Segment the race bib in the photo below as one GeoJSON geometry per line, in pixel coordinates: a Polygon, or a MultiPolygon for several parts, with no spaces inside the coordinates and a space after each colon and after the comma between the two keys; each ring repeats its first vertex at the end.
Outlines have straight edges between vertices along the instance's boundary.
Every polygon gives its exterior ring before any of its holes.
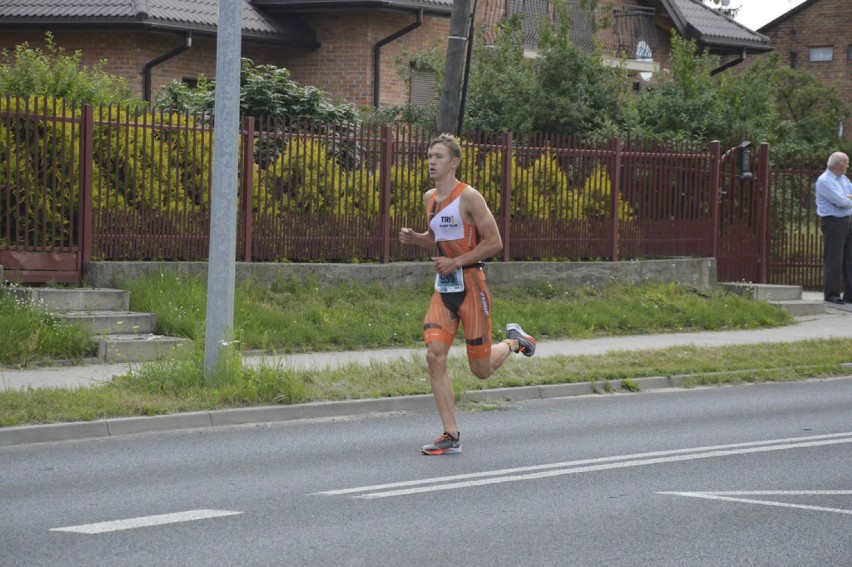
{"type": "Polygon", "coordinates": [[[463,269],[460,267],[454,271],[444,276],[436,273],[435,290],[440,293],[452,293],[464,291],[464,286],[463,269]]]}

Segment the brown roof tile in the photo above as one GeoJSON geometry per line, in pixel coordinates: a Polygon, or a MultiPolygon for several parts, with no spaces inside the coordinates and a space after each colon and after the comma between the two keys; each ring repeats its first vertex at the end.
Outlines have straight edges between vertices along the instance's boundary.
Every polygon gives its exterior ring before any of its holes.
{"type": "Polygon", "coordinates": [[[719,51],[738,51],[744,48],[753,52],[763,52],[772,50],[769,38],[748,28],[731,18],[697,0],[662,0],[662,4],[672,19],[679,33],[683,36],[697,41],[703,47],[719,51]]]}
{"type": "MultiPolygon", "coordinates": [[[[218,0],[4,0],[0,5],[0,26],[19,25],[82,25],[125,24],[129,26],[156,27],[214,34],[217,26],[218,0]]],[[[314,33],[296,16],[278,17],[268,15],[260,11],[247,0],[242,0],[243,34],[245,38],[273,41],[296,47],[315,47],[317,43],[314,33]]]]}

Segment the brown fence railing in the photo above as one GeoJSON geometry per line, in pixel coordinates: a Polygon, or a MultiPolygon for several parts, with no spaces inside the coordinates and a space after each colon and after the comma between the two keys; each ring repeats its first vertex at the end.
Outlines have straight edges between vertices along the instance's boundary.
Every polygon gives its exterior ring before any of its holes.
{"type": "MultiPolygon", "coordinates": [[[[716,256],[719,280],[799,279],[813,287],[820,283],[797,267],[814,265],[819,235],[804,221],[814,215],[800,211],[813,197],[803,183],[811,170],[768,170],[768,146],[753,154],[753,170],[766,172],[752,180],[739,180],[730,152],[719,143],[667,145],[616,139],[597,144],[556,137],[517,137],[501,133],[464,136],[460,178],[479,189],[495,213],[505,245],[499,260],[614,260],[687,256],[716,256]],[[769,192],[774,185],[785,188],[784,198],[769,192]],[[774,204],[770,222],[765,218],[769,200],[774,204]],[[768,263],[765,241],[771,239],[768,263]]],[[[105,107],[64,107],[49,99],[21,100],[0,99],[0,261],[8,277],[22,281],[78,281],[89,260],[205,260],[208,252],[213,128],[212,119],[105,107]]],[[[233,181],[239,210],[237,254],[242,261],[389,261],[427,259],[428,251],[400,245],[396,236],[402,226],[425,227],[422,194],[431,186],[425,158],[430,132],[407,127],[374,127],[246,118],[241,122],[239,178],[233,181]]]]}

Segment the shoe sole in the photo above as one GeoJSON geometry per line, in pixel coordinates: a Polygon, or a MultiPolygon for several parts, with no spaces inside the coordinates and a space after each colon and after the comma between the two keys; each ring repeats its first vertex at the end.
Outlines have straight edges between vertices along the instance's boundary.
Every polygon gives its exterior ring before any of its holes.
{"type": "Polygon", "coordinates": [[[519,352],[525,356],[530,357],[534,354],[537,344],[533,337],[525,333],[519,325],[511,323],[506,326],[507,332],[507,338],[513,339],[519,342],[519,352]],[[528,344],[522,344],[521,340],[525,341],[528,344]]]}
{"type": "Polygon", "coordinates": [[[447,454],[454,454],[461,453],[463,449],[459,448],[454,448],[434,450],[429,450],[421,449],[421,453],[425,455],[429,455],[433,456],[447,454]]]}

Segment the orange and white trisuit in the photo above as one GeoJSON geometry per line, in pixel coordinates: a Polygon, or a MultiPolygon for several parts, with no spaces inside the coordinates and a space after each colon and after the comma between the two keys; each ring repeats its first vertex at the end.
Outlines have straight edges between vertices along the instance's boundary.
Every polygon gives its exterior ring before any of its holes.
{"type": "MultiPolygon", "coordinates": [[[[438,341],[450,347],[457,332],[460,320],[463,325],[468,357],[472,359],[489,358],[491,351],[492,338],[491,297],[486,284],[485,274],[481,262],[463,268],[464,291],[452,293],[434,292],[424,322],[424,340],[426,344],[438,341]]],[[[460,182],[448,197],[438,203],[433,193],[428,205],[428,224],[434,234],[439,253],[451,259],[474,249],[478,240],[476,226],[464,222],[460,213],[461,193],[469,186],[460,182]]]]}

